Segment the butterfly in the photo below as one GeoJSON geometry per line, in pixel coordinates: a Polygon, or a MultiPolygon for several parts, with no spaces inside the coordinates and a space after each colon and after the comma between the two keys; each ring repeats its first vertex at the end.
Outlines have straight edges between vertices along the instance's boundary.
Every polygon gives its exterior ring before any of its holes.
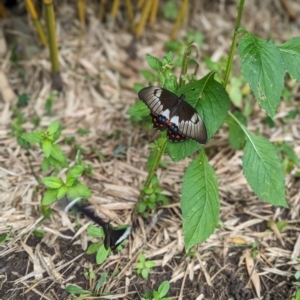
{"type": "Polygon", "coordinates": [[[184,101],[186,96],[183,94],[179,97],[173,93],[163,88],[153,86],[144,88],[138,93],[139,98],[145,102],[151,112],[150,114],[152,118],[153,126],[161,131],[167,129],[167,136],[172,142],[177,141],[183,141],[189,138],[193,139],[202,144],[207,143],[207,133],[205,125],[199,114],[197,112],[191,105],[184,101]]]}
{"type": "Polygon", "coordinates": [[[130,235],[131,231],[131,227],[129,226],[125,228],[120,228],[122,229],[115,228],[108,222],[103,221],[102,219],[96,216],[90,211],[83,206],[74,203],[74,207],[93,221],[102,227],[104,232],[104,246],[107,251],[110,247],[110,249],[114,250],[130,235]]]}

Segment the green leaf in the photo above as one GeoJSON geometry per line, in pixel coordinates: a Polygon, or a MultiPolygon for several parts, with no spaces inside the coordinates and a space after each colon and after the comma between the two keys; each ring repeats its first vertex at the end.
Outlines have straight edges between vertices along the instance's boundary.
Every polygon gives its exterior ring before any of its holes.
{"type": "Polygon", "coordinates": [[[72,284],[68,285],[67,285],[65,290],[69,293],[72,294],[89,294],[91,293],[87,290],[81,288],[81,287],[74,285],[70,285],[72,284]]]}
{"type": "Polygon", "coordinates": [[[20,95],[19,95],[17,103],[18,108],[20,106],[25,106],[27,105],[29,100],[30,100],[30,96],[28,94],[24,93],[20,95]]]}
{"type": "Polygon", "coordinates": [[[147,53],[146,58],[147,62],[149,66],[153,69],[158,72],[161,70],[162,66],[162,64],[160,60],[155,57],[148,54],[147,53]]]}
{"type": "Polygon", "coordinates": [[[241,88],[242,88],[242,84],[244,84],[244,80],[241,76],[240,78],[233,77],[230,82],[229,89],[229,91],[228,91],[230,99],[235,106],[239,108],[242,108],[243,104],[243,100],[241,88]]]}
{"type": "Polygon", "coordinates": [[[146,261],[145,263],[145,267],[149,269],[155,266],[155,262],[151,261],[146,261]]]}
{"type": "Polygon", "coordinates": [[[140,72],[143,77],[149,82],[152,82],[155,78],[155,76],[151,71],[147,70],[141,70],[140,72]]]}
{"type": "Polygon", "coordinates": [[[241,58],[241,65],[243,73],[261,107],[266,110],[269,115],[273,118],[275,114],[276,109],[280,102],[280,98],[284,85],[284,71],[282,57],[279,50],[273,42],[267,42],[247,32],[240,41],[239,46],[239,54],[241,58]]]}
{"type": "Polygon", "coordinates": [[[163,8],[163,12],[164,18],[172,20],[175,20],[177,17],[178,13],[178,9],[175,2],[173,1],[167,1],[163,8]]]}
{"type": "Polygon", "coordinates": [[[46,158],[49,158],[50,154],[51,154],[52,144],[50,140],[46,139],[44,139],[44,141],[42,143],[42,149],[44,154],[46,158]]]}
{"type": "Polygon", "coordinates": [[[56,120],[54,121],[48,126],[47,131],[49,134],[53,135],[59,128],[59,122],[60,121],[56,120]]]}
{"type": "Polygon", "coordinates": [[[88,255],[96,253],[100,248],[103,244],[99,243],[101,242],[98,242],[90,244],[86,252],[88,255]]]}
{"type": "Polygon", "coordinates": [[[70,178],[76,178],[76,179],[81,176],[84,170],[84,166],[82,165],[76,165],[69,169],[69,171],[67,173],[67,179],[70,178]]]}
{"type": "Polygon", "coordinates": [[[257,136],[247,131],[247,139],[246,146],[244,150],[244,154],[242,159],[243,163],[243,172],[251,188],[258,196],[262,200],[277,206],[282,205],[280,206],[288,207],[285,197],[284,169],[277,154],[276,148],[267,140],[263,137],[257,136]]]}
{"type": "Polygon", "coordinates": [[[50,167],[50,162],[48,158],[44,158],[41,164],[41,169],[44,171],[48,171],[50,167]]]}
{"type": "Polygon", "coordinates": [[[58,190],[57,197],[58,199],[62,199],[66,194],[68,190],[68,188],[64,186],[62,187],[58,190]]]}
{"type": "Polygon", "coordinates": [[[144,85],[139,83],[134,83],[133,88],[136,93],[138,93],[143,87],[144,89],[144,85]]]}
{"type": "Polygon", "coordinates": [[[5,233],[3,234],[1,234],[0,237],[0,245],[3,245],[7,238],[8,238],[9,234],[5,233]]]}
{"type": "Polygon", "coordinates": [[[300,81],[300,67],[299,69],[300,61],[300,37],[296,37],[289,40],[283,44],[279,46],[278,47],[279,50],[281,54],[284,64],[284,66],[288,73],[293,77],[299,81],[300,81]]]}
{"type": "Polygon", "coordinates": [[[21,135],[21,139],[22,138],[32,144],[36,143],[40,143],[43,139],[43,134],[42,136],[41,132],[36,132],[32,133],[25,133],[21,135]]]}
{"type": "Polygon", "coordinates": [[[149,110],[145,103],[142,101],[138,101],[132,106],[131,106],[127,112],[128,115],[135,121],[139,121],[143,120],[144,117],[149,116],[149,110]]]}
{"type": "Polygon", "coordinates": [[[49,205],[57,200],[57,197],[58,189],[48,189],[45,193],[42,199],[42,205],[49,205]]]}
{"type": "Polygon", "coordinates": [[[178,87],[177,78],[175,76],[167,74],[166,76],[165,74],[164,80],[165,78],[164,84],[164,88],[165,88],[170,91],[172,92],[176,92],[176,91],[178,87]]]}
{"type": "Polygon", "coordinates": [[[86,199],[90,197],[91,193],[90,189],[85,185],[80,183],[78,183],[68,189],[67,195],[69,199],[75,199],[79,197],[86,199]]]}
{"type": "Polygon", "coordinates": [[[108,276],[107,272],[103,272],[102,274],[101,272],[101,275],[98,281],[97,282],[95,289],[97,292],[98,293],[99,293],[99,289],[103,286],[105,282],[108,277],[108,276]]]}
{"type": "Polygon", "coordinates": [[[168,140],[165,152],[167,153],[174,162],[177,162],[182,160],[191,155],[201,148],[201,144],[193,140],[189,139],[183,142],[172,142],[168,140]]]}
{"type": "Polygon", "coordinates": [[[57,161],[61,162],[65,161],[65,157],[61,149],[58,145],[54,144],[52,144],[51,151],[51,156],[53,156],[57,161]]]}
{"type": "Polygon", "coordinates": [[[89,225],[87,229],[87,232],[89,236],[96,238],[100,238],[104,237],[104,233],[103,229],[93,225],[89,225]]]}
{"type": "MultiPolygon", "coordinates": [[[[242,149],[244,146],[246,141],[246,137],[244,132],[243,130],[235,120],[230,116],[229,115],[225,122],[228,124],[229,128],[229,141],[231,145],[234,149],[242,149]]],[[[239,120],[239,122],[246,126],[247,122],[246,119],[240,112],[236,111],[232,114],[239,120]]]]}
{"type": "Polygon", "coordinates": [[[52,212],[52,210],[50,206],[48,205],[42,205],[41,207],[41,211],[42,215],[46,218],[50,217],[50,216],[52,212]]]}
{"type": "Polygon", "coordinates": [[[191,162],[187,169],[183,179],[182,194],[180,205],[182,210],[183,228],[185,244],[187,251],[193,246],[206,240],[214,231],[218,223],[219,217],[220,204],[219,199],[217,178],[213,169],[209,164],[204,151],[202,150],[197,158],[191,162]]]}
{"type": "Polygon", "coordinates": [[[77,181],[77,179],[73,177],[69,177],[69,179],[67,176],[66,182],[66,186],[69,187],[73,186],[75,184],[73,183],[77,181]]]}
{"type": "Polygon", "coordinates": [[[33,233],[35,237],[42,239],[45,235],[45,231],[43,230],[34,230],[33,233]]]}
{"type": "Polygon", "coordinates": [[[164,297],[168,292],[170,288],[170,284],[169,281],[165,281],[161,283],[158,289],[158,292],[160,297],[164,297]]]}
{"type": "Polygon", "coordinates": [[[50,188],[54,189],[58,189],[59,188],[64,184],[62,180],[60,178],[56,177],[45,177],[41,179],[41,180],[44,184],[45,185],[50,188]]]}
{"type": "Polygon", "coordinates": [[[144,279],[147,279],[149,274],[150,270],[146,268],[144,268],[143,270],[142,268],[141,274],[144,279]]]}
{"type": "Polygon", "coordinates": [[[141,262],[145,262],[145,255],[142,253],[140,253],[139,258],[140,263],[141,262]]]}
{"type": "Polygon", "coordinates": [[[163,58],[162,62],[164,66],[167,65],[171,64],[171,63],[173,59],[173,54],[170,50],[163,58]]]}
{"type": "Polygon", "coordinates": [[[96,256],[96,263],[98,264],[102,264],[106,259],[107,258],[110,251],[110,249],[106,250],[103,244],[99,249],[96,256]]]}
{"type": "Polygon", "coordinates": [[[299,167],[300,165],[300,161],[293,148],[285,142],[282,145],[282,150],[284,153],[288,158],[288,159],[294,163],[299,167]]]}

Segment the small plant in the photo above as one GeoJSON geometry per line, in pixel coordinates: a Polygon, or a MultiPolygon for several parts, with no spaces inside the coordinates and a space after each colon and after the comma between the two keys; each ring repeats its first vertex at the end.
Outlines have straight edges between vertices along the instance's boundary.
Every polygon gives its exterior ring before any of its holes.
{"type": "MultiPolygon", "coordinates": [[[[192,52],[197,48],[196,43],[188,45],[182,57],[181,73],[178,79],[174,76],[174,59],[172,53],[167,53],[161,60],[150,55],[146,55],[146,60],[153,71],[142,70],[142,74],[152,87],[159,86],[159,92],[137,102],[128,112],[134,121],[141,120],[148,121],[150,112],[153,117],[153,124],[156,128],[173,130],[174,126],[179,133],[176,138],[180,139],[182,135],[189,136],[189,132],[193,132],[193,125],[189,126],[193,121],[186,113],[178,111],[179,105],[172,106],[169,99],[161,97],[162,91],[161,87],[179,97],[189,104],[205,124],[208,142],[225,122],[229,129],[229,141],[232,147],[243,151],[242,168],[246,179],[255,194],[263,201],[276,206],[289,207],[286,201],[284,178],[285,172],[290,172],[293,167],[299,165],[299,161],[292,150],[287,144],[283,143],[277,149],[270,141],[261,135],[258,131],[252,132],[247,128],[247,119],[251,114],[251,103],[248,96],[251,90],[261,108],[269,115],[268,124],[275,126],[271,122],[281,101],[281,95],[284,91],[284,80],[286,73],[300,82],[299,54],[300,38],[293,38],[278,46],[272,41],[265,41],[252,34],[245,29],[239,28],[245,0],[240,0],[236,26],[229,55],[223,67],[216,68],[200,79],[195,78],[200,60],[192,58],[192,52]],[[238,52],[241,62],[241,70],[244,78],[234,78],[231,74],[234,55],[239,36],[238,52]],[[240,109],[229,111],[231,102],[240,109]],[[282,163],[277,153],[287,157],[282,163]],[[230,98],[226,90],[229,85],[230,89],[230,98]],[[194,72],[187,71],[194,66],[194,72]],[[172,121],[168,120],[167,116],[172,116],[172,121]],[[236,91],[242,89],[242,93],[236,91]]],[[[168,155],[175,162],[180,161],[191,155],[193,159],[187,168],[183,177],[180,205],[182,212],[183,231],[185,244],[187,250],[198,243],[204,242],[216,228],[219,219],[220,201],[216,173],[210,165],[203,147],[194,140],[188,139],[175,143],[170,142],[167,138],[165,131],[161,131],[159,139],[151,145],[151,151],[148,161],[148,176],[140,194],[140,198],[135,211],[143,215],[147,208],[151,210],[155,208],[155,196],[148,197],[147,192],[153,192],[152,184],[164,153],[168,155]]],[[[298,112],[293,109],[286,120],[293,119],[298,112]]],[[[180,50],[180,45],[170,44],[176,47],[180,50]]],[[[294,175],[299,177],[299,172],[294,175]]]]}
{"type": "Polygon", "coordinates": [[[170,283],[167,281],[165,281],[161,283],[157,291],[150,291],[146,292],[145,296],[140,299],[142,300],[169,300],[172,298],[166,298],[164,297],[168,292],[170,288],[170,283]]]}
{"type": "Polygon", "coordinates": [[[55,121],[50,124],[45,132],[38,130],[34,132],[30,133],[23,133],[22,138],[31,144],[39,144],[45,156],[45,157],[41,165],[42,170],[45,171],[49,170],[53,166],[57,173],[61,168],[69,167],[68,166],[67,160],[60,147],[55,143],[59,138],[61,134],[61,128],[58,121],[55,121]]]}
{"type": "MultiPolygon", "coordinates": [[[[103,272],[100,277],[97,281],[95,286],[93,290],[91,291],[82,288],[72,284],[68,285],[67,284],[66,291],[69,293],[75,295],[79,294],[79,296],[75,299],[80,300],[88,299],[88,297],[92,297],[103,296],[111,295],[111,293],[103,292],[100,291],[108,277],[106,272],[103,272]]],[[[90,285],[93,286],[97,278],[95,273],[93,269],[91,268],[84,273],[85,277],[89,279],[90,281],[90,285]]]]}
{"type": "MultiPolygon", "coordinates": [[[[87,250],[87,254],[92,254],[96,253],[96,262],[97,264],[101,264],[104,262],[111,252],[111,249],[105,249],[105,247],[103,243],[96,242],[91,244],[90,244],[87,250]]],[[[96,238],[104,238],[104,233],[103,229],[93,225],[89,225],[87,229],[87,232],[89,236],[96,238]]],[[[119,249],[122,247],[120,246],[119,245],[120,248],[119,249]]]]}
{"type": "Polygon", "coordinates": [[[142,252],[139,256],[139,261],[136,265],[137,273],[143,277],[145,279],[147,279],[151,270],[151,268],[155,266],[155,263],[152,261],[151,260],[147,261],[146,260],[145,256],[142,252]]]}
{"type": "MultiPolygon", "coordinates": [[[[41,179],[42,183],[48,188],[42,199],[42,205],[47,206],[56,201],[66,196],[69,199],[74,199],[80,197],[87,199],[91,193],[87,186],[79,182],[78,180],[85,168],[85,164],[77,164],[68,170],[65,183],[61,178],[53,176],[49,177],[45,177],[41,179]]],[[[58,121],[53,121],[48,127],[46,132],[39,130],[32,133],[23,133],[22,138],[31,144],[38,143],[43,151],[45,157],[42,163],[42,169],[47,170],[52,166],[58,172],[61,168],[68,167],[67,160],[59,146],[55,143],[59,138],[61,134],[61,130],[58,121]]]]}
{"type": "Polygon", "coordinates": [[[160,204],[165,205],[169,202],[166,196],[162,194],[163,189],[158,186],[158,180],[156,176],[154,176],[151,180],[149,187],[145,187],[143,190],[143,195],[142,200],[138,205],[138,212],[145,218],[147,218],[149,214],[149,211],[154,211],[157,209],[157,205],[160,204]]]}

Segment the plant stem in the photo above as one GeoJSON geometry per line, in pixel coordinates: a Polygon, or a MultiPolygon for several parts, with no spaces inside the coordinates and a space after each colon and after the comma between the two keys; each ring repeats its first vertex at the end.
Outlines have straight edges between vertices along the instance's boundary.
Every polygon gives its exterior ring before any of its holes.
{"type": "Polygon", "coordinates": [[[223,86],[225,87],[227,86],[231,68],[232,66],[233,59],[236,46],[238,33],[239,33],[238,30],[240,28],[240,24],[243,10],[245,0],[240,0],[238,12],[237,21],[236,19],[235,29],[234,33],[230,50],[230,52],[227,64],[226,69],[225,75],[223,81],[223,86]]]}
{"type": "MultiPolygon", "coordinates": [[[[165,138],[163,145],[160,147],[158,152],[155,158],[153,166],[148,175],[146,180],[145,185],[147,188],[150,184],[152,179],[155,174],[157,169],[158,169],[161,159],[165,151],[165,150],[167,143],[167,138],[165,138]]],[[[145,194],[144,190],[142,190],[141,195],[141,199],[143,198],[145,194]]]]}
{"type": "Polygon", "coordinates": [[[52,74],[54,75],[58,73],[59,69],[58,53],[56,36],[55,25],[55,18],[53,4],[52,0],[43,0],[45,7],[46,15],[45,13],[48,31],[49,47],[52,66],[52,74]]]}
{"type": "MultiPolygon", "coordinates": [[[[157,169],[158,169],[161,159],[165,151],[167,144],[167,138],[165,138],[162,144],[158,149],[158,152],[154,159],[154,162],[149,172],[143,188],[140,193],[139,199],[133,211],[133,219],[138,213],[138,204],[143,201],[143,199],[145,195],[145,189],[149,187],[151,183],[152,179],[155,174],[157,169]]],[[[182,65],[181,75],[180,75],[178,87],[181,87],[185,82],[184,76],[186,75],[188,67],[188,65],[191,55],[192,49],[195,48],[198,50],[196,46],[194,45],[196,44],[191,44],[186,50],[184,54],[182,65]]]]}

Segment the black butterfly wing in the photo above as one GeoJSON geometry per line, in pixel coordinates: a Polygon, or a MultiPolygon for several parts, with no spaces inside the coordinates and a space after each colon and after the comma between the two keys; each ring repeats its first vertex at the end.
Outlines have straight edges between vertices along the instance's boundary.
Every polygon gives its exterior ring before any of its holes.
{"type": "Polygon", "coordinates": [[[187,137],[193,139],[202,144],[207,143],[207,135],[205,126],[201,118],[194,108],[191,105],[184,101],[184,95],[179,97],[170,91],[157,87],[145,87],[138,94],[139,98],[145,102],[145,103],[151,111],[153,126],[161,131],[168,127],[168,136],[171,141],[184,141],[187,137]]]}
{"type": "MultiPolygon", "coordinates": [[[[178,108],[179,113],[178,116],[178,124],[174,123],[178,126],[178,129],[179,133],[189,138],[193,139],[202,144],[205,144],[207,141],[207,133],[205,125],[201,118],[194,108],[189,104],[185,101],[181,102],[178,108]]],[[[174,118],[171,118],[170,122],[174,122],[171,120],[174,118]]]]}
{"type": "Polygon", "coordinates": [[[131,232],[131,227],[129,227],[118,229],[112,227],[111,224],[107,223],[103,227],[103,229],[105,234],[104,241],[104,245],[106,249],[112,248],[111,249],[113,250],[117,248],[130,234],[131,232]]]}
{"type": "Polygon", "coordinates": [[[178,96],[169,91],[162,88],[156,87],[147,87],[145,88],[144,88],[138,93],[139,99],[143,100],[148,107],[151,111],[152,114],[156,116],[163,114],[168,120],[170,116],[167,111],[170,113],[172,107],[178,103],[178,96]]]}

